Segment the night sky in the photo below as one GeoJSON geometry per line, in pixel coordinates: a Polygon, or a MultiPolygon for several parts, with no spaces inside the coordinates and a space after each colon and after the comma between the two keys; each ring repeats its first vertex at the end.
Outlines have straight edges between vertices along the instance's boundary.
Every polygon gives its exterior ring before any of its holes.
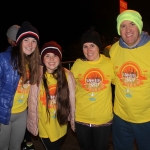
{"type": "MultiPolygon", "coordinates": [[[[19,1],[19,3],[13,1],[1,3],[1,20],[0,26],[1,30],[0,32],[1,38],[1,44],[2,48],[6,46],[7,42],[6,37],[6,32],[9,27],[14,24],[21,25],[23,21],[28,21],[37,28],[40,34],[40,47],[46,42],[51,40],[55,40],[63,46],[74,42],[80,39],[81,35],[91,26],[94,26],[101,36],[118,36],[116,28],[116,18],[119,13],[119,0],[62,0],[56,1],[58,0],[40,0],[35,2],[25,1],[19,1]],[[3,7],[4,11],[2,11],[3,7]]],[[[149,14],[150,16],[149,0],[125,0],[128,4],[128,9],[133,9],[139,11],[143,18],[144,25],[144,29],[150,33],[150,19],[149,14]]]]}

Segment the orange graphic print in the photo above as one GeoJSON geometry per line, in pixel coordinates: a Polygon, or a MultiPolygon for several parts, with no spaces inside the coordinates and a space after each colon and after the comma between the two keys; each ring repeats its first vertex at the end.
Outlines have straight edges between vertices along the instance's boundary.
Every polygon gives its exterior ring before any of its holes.
{"type": "Polygon", "coordinates": [[[93,92],[97,92],[106,88],[106,84],[110,83],[109,82],[106,78],[104,74],[100,69],[94,68],[92,69],[91,69],[85,72],[85,73],[81,79],[80,78],[80,82],[83,88],[87,91],[93,92]]]}
{"type": "MultiPolygon", "coordinates": [[[[49,108],[53,108],[56,109],[56,85],[50,85],[49,87],[48,85],[50,95],[49,104],[49,108]]],[[[46,106],[46,95],[45,91],[43,92],[42,90],[40,93],[44,92],[42,93],[44,94],[40,94],[40,100],[41,100],[43,105],[46,106]]]]}
{"type": "MultiPolygon", "coordinates": [[[[26,82],[26,84],[22,84],[22,77],[21,77],[18,84],[17,91],[18,93],[22,93],[25,94],[29,93],[29,89],[30,85],[29,81],[26,82]]],[[[29,71],[27,68],[27,79],[29,79],[29,71]]]]}
{"type": "Polygon", "coordinates": [[[123,83],[122,84],[128,87],[133,87],[138,86],[142,84],[143,84],[143,80],[144,80],[148,79],[143,75],[142,74],[141,70],[137,64],[133,62],[129,61],[129,62],[124,63],[120,69],[118,74],[116,75],[121,79],[119,80],[123,83]]]}

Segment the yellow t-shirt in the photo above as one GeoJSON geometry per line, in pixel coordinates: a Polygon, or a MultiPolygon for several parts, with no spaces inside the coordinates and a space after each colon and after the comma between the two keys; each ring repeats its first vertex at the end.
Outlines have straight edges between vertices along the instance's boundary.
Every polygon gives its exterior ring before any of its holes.
{"type": "MultiPolygon", "coordinates": [[[[27,83],[22,85],[22,78],[20,78],[16,92],[14,97],[13,106],[11,111],[12,113],[16,113],[23,112],[27,107],[27,100],[30,88],[30,85],[28,80],[27,83]]],[[[28,78],[29,76],[29,70],[27,66],[26,65],[27,72],[28,78]]]]}
{"type": "Polygon", "coordinates": [[[112,120],[113,116],[112,104],[111,83],[114,77],[114,73],[112,64],[111,63],[110,58],[104,56],[101,53],[99,61],[84,61],[80,59],[77,59],[73,65],[71,69],[71,71],[74,75],[76,82],[76,106],[75,119],[76,121],[86,123],[98,125],[104,124],[112,120]]]}
{"type": "Polygon", "coordinates": [[[141,123],[150,121],[150,42],[149,42],[142,46],[134,48],[134,49],[123,48],[119,45],[119,41],[111,47],[110,51],[110,55],[112,62],[114,66],[114,70],[116,75],[115,93],[114,108],[114,113],[124,120],[134,123],[141,123]]]}
{"type": "Polygon", "coordinates": [[[46,73],[46,77],[48,82],[48,86],[50,93],[51,97],[49,98],[51,99],[48,107],[49,107],[50,116],[50,120],[49,121],[47,116],[46,109],[46,99],[45,90],[42,82],[40,86],[40,91],[38,103],[38,107],[39,121],[38,125],[39,127],[39,136],[43,138],[49,138],[51,142],[53,142],[57,140],[65,135],[67,131],[67,125],[60,126],[57,120],[56,115],[56,92],[57,82],[53,77],[51,74],[46,73]]]}

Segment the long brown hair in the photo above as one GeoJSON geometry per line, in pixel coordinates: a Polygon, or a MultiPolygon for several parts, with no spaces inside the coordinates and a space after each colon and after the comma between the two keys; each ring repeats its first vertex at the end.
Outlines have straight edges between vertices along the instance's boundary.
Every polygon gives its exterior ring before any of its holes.
{"type": "Polygon", "coordinates": [[[24,54],[21,46],[22,44],[22,42],[20,42],[18,46],[12,47],[11,56],[11,64],[13,67],[13,69],[18,71],[18,73],[22,78],[23,84],[27,82],[29,79],[30,83],[31,84],[39,84],[39,71],[40,61],[40,57],[38,45],[37,46],[33,53],[31,55],[27,56],[24,54]],[[27,77],[26,66],[27,64],[28,66],[30,75],[29,78],[27,77]]]}
{"type": "MultiPolygon", "coordinates": [[[[68,84],[64,68],[62,66],[61,61],[57,68],[52,74],[55,79],[57,80],[57,88],[56,93],[57,101],[56,99],[57,108],[56,112],[57,118],[58,121],[61,126],[67,124],[68,122],[68,117],[70,108],[69,101],[69,91],[68,84]]],[[[50,95],[47,83],[47,80],[45,75],[46,71],[46,67],[44,65],[43,67],[43,82],[46,94],[46,109],[49,122],[50,120],[50,114],[48,106],[50,98],[50,95]]]]}

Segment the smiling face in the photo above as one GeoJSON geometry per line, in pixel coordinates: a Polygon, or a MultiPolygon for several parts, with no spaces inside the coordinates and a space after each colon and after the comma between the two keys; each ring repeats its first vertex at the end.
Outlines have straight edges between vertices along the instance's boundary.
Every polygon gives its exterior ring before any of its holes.
{"type": "Polygon", "coordinates": [[[47,53],[44,55],[43,62],[46,67],[48,72],[51,73],[55,70],[56,70],[60,62],[60,60],[58,56],[53,53],[47,53]]]}
{"type": "Polygon", "coordinates": [[[99,58],[100,57],[99,48],[96,44],[92,43],[84,43],[83,46],[83,52],[85,57],[90,61],[97,61],[99,58]]]}
{"type": "Polygon", "coordinates": [[[33,53],[37,46],[37,42],[35,38],[29,37],[25,38],[22,40],[22,48],[23,52],[25,55],[29,55],[33,53]]]}
{"type": "Polygon", "coordinates": [[[137,44],[140,40],[140,35],[139,30],[135,23],[134,23],[130,21],[124,20],[126,21],[123,21],[120,25],[120,34],[125,43],[129,46],[133,46],[137,44]]]}

